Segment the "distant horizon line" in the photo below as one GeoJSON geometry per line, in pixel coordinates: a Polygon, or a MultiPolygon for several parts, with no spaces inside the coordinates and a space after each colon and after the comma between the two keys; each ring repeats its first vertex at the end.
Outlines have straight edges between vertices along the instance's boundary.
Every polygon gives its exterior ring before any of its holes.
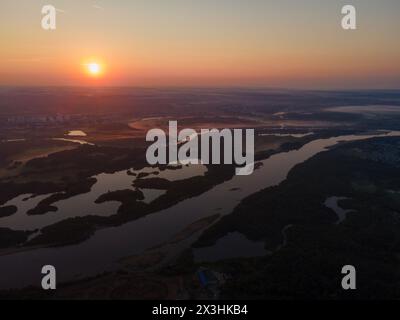
{"type": "Polygon", "coordinates": [[[193,89],[191,90],[199,89],[206,90],[204,89],[223,90],[233,89],[240,90],[251,90],[288,91],[300,91],[332,92],[352,92],[373,91],[377,92],[400,91],[400,88],[384,88],[386,89],[378,88],[298,88],[282,87],[260,86],[232,85],[213,86],[191,85],[183,86],[185,85],[169,85],[149,86],[127,85],[105,85],[101,86],[85,85],[8,85],[0,84],[0,88],[29,88],[36,89],[45,88],[72,88],[99,89],[171,89],[193,89]]]}

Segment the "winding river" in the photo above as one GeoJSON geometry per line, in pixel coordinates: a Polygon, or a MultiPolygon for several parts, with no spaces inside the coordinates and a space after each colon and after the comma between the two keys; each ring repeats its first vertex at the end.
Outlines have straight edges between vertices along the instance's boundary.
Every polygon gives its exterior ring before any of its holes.
{"type": "MultiPolygon", "coordinates": [[[[185,200],[172,207],[117,227],[102,229],[98,231],[88,240],[80,244],[57,248],[42,248],[0,256],[0,289],[24,287],[30,285],[40,285],[42,276],[40,272],[43,265],[54,265],[57,270],[57,281],[67,281],[98,274],[108,270],[113,270],[119,267],[118,260],[124,257],[141,253],[148,249],[167,242],[186,227],[202,218],[208,217],[217,213],[224,215],[231,213],[241,200],[248,196],[265,188],[279,184],[285,180],[290,170],[296,165],[305,161],[311,157],[342,141],[349,141],[362,140],[379,136],[400,136],[400,132],[392,132],[373,135],[350,135],[312,141],[298,150],[276,154],[263,161],[263,166],[249,176],[236,176],[231,180],[217,186],[199,196],[185,200]]],[[[187,248],[197,237],[192,237],[188,240],[182,241],[187,248]]]]}

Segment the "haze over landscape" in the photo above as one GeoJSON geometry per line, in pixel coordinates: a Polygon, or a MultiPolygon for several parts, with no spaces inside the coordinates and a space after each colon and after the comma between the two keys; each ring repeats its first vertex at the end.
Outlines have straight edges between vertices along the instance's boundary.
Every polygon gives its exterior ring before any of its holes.
{"type": "MultiPolygon", "coordinates": [[[[318,0],[201,0],[131,0],[51,0],[57,11],[57,30],[47,31],[41,27],[41,8],[49,2],[40,0],[0,0],[0,299],[107,299],[152,300],[305,300],[400,299],[400,44],[398,40],[400,4],[397,0],[351,0],[357,11],[357,30],[344,30],[341,25],[343,0],[318,0]],[[151,164],[145,156],[152,142],[145,138],[152,129],[162,129],[166,138],[174,140],[168,124],[177,122],[178,129],[190,128],[196,133],[176,142],[176,146],[161,143],[164,151],[181,150],[202,138],[201,129],[225,129],[225,135],[250,129],[255,148],[249,148],[255,172],[246,176],[236,175],[237,162],[185,164],[179,161],[151,164]],[[57,290],[43,290],[42,267],[50,265],[57,269],[57,290]],[[357,290],[343,288],[343,267],[351,265],[357,272],[357,290]]],[[[222,150],[224,159],[234,152],[225,137],[213,148],[201,147],[213,156],[222,150]]]]}

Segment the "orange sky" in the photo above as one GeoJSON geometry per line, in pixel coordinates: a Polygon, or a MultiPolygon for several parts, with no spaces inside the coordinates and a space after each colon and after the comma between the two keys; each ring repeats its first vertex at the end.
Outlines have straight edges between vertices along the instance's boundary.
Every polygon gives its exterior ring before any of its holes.
{"type": "Polygon", "coordinates": [[[2,0],[0,6],[0,85],[57,85],[178,86],[231,85],[308,88],[400,88],[400,46],[397,33],[400,28],[400,1],[382,0],[352,0],[358,11],[358,31],[344,31],[340,26],[340,11],[343,1],[311,0],[284,0],[280,1],[256,0],[242,1],[236,0],[202,1],[196,2],[180,0],[126,1],[122,0],[96,1],[57,0],[49,1],[60,10],[57,16],[57,30],[49,32],[40,29],[41,7],[48,2],[37,0],[2,0]],[[89,61],[98,61],[104,68],[102,77],[90,77],[82,66],[89,61]]]}

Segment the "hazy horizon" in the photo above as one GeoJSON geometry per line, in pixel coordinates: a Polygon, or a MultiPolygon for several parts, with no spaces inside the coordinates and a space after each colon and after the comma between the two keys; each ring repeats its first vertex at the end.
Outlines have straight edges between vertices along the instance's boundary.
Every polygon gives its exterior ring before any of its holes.
{"type": "Polygon", "coordinates": [[[87,84],[77,85],[72,84],[68,85],[58,85],[26,84],[16,85],[0,84],[0,88],[13,88],[18,89],[29,88],[33,89],[48,88],[76,88],[99,89],[162,89],[171,90],[175,89],[190,90],[204,90],[208,89],[213,90],[254,90],[279,91],[319,92],[317,91],[326,92],[364,92],[362,91],[371,92],[395,92],[400,91],[400,87],[392,88],[339,88],[341,87],[335,88],[311,87],[307,88],[285,87],[252,86],[240,85],[216,85],[212,86],[208,85],[149,85],[96,85],[87,84]]]}

